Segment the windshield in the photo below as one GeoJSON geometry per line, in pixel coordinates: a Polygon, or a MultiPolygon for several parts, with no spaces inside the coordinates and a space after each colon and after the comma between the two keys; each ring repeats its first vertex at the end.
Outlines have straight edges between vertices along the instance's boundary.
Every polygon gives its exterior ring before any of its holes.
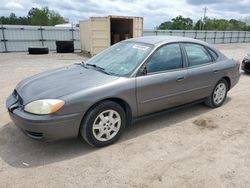
{"type": "Polygon", "coordinates": [[[89,65],[93,67],[97,67],[110,74],[112,74],[120,76],[126,76],[130,74],[142,61],[151,51],[153,49],[153,45],[146,44],[142,43],[132,42],[121,42],[105,50],[99,54],[90,59],[86,62],[86,65],[89,65]]]}

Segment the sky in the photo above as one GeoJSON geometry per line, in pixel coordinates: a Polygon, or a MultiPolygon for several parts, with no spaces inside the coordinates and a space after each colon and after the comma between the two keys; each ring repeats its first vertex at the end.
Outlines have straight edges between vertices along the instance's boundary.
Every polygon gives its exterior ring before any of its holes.
{"type": "Polygon", "coordinates": [[[247,17],[250,17],[250,0],[38,0],[0,0],[0,16],[8,16],[12,11],[18,16],[26,16],[28,12],[32,7],[36,7],[40,8],[46,6],[60,13],[63,17],[67,18],[72,22],[77,23],[81,20],[87,19],[92,16],[122,15],[131,16],[140,16],[144,17],[144,29],[152,29],[157,26],[162,22],[170,20],[174,17],[181,15],[185,17],[189,17],[196,21],[203,16],[204,7],[207,7],[207,16],[211,18],[222,18],[229,19],[234,18],[243,20],[247,17]]]}

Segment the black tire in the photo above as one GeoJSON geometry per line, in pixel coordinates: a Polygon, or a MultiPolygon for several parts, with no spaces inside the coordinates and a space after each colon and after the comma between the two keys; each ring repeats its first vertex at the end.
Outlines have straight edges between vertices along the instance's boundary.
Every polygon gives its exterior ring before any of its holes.
{"type": "Polygon", "coordinates": [[[73,53],[74,51],[74,42],[72,41],[56,41],[56,49],[57,53],[73,53]]]}
{"type": "Polygon", "coordinates": [[[97,147],[103,147],[112,144],[118,140],[124,130],[124,129],[126,125],[126,116],[123,108],[118,104],[112,101],[105,101],[96,105],[91,109],[89,111],[86,115],[81,124],[80,133],[84,140],[91,145],[97,147]],[[108,110],[113,110],[117,112],[120,115],[121,121],[120,129],[119,130],[113,138],[107,141],[100,141],[97,139],[95,137],[92,130],[93,126],[94,123],[99,114],[108,110]]]}
{"type": "Polygon", "coordinates": [[[210,96],[205,100],[205,104],[209,107],[214,108],[220,107],[224,102],[227,96],[228,88],[229,90],[228,86],[228,82],[224,79],[221,79],[216,85],[213,90],[210,96]],[[220,83],[221,85],[221,83],[225,85],[226,89],[226,92],[224,97],[222,101],[221,102],[217,104],[218,103],[215,103],[214,99],[214,95],[216,88],[220,83]]]}
{"type": "Polygon", "coordinates": [[[250,70],[244,70],[245,75],[246,74],[250,74],[250,70]]]}
{"type": "Polygon", "coordinates": [[[49,52],[49,51],[48,47],[29,47],[28,50],[29,54],[48,54],[49,52]]]}

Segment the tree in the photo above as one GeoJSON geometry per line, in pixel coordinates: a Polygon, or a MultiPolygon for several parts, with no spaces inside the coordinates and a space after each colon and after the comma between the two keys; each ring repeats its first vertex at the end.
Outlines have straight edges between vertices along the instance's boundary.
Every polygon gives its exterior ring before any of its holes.
{"type": "Polygon", "coordinates": [[[38,8],[31,8],[27,16],[23,17],[18,17],[13,13],[12,13],[7,17],[4,16],[0,17],[0,24],[4,24],[21,25],[32,25],[53,26],[57,24],[61,24],[64,23],[64,20],[62,16],[58,13],[52,10],[48,10],[50,9],[48,7],[44,7],[40,9],[38,8]]]}
{"type": "Polygon", "coordinates": [[[30,24],[33,25],[40,25],[44,26],[48,25],[52,26],[57,24],[61,24],[64,23],[64,20],[62,16],[58,13],[52,10],[48,10],[50,9],[47,7],[43,7],[42,9],[34,8],[31,9],[28,14],[28,19],[30,20],[30,24]]]}
{"type": "Polygon", "coordinates": [[[246,30],[247,27],[245,22],[239,21],[240,20],[231,19],[230,21],[229,19],[229,23],[231,26],[231,30],[246,30]]]}
{"type": "Polygon", "coordinates": [[[179,30],[189,30],[193,28],[193,22],[191,18],[185,18],[180,15],[178,16],[177,17],[172,19],[172,29],[179,30]]]}
{"type": "Polygon", "coordinates": [[[193,23],[192,19],[183,17],[181,16],[177,16],[177,17],[172,19],[171,21],[167,21],[160,24],[157,28],[160,29],[179,30],[188,30],[192,29],[197,30],[203,29],[204,30],[219,30],[217,31],[226,30],[236,30],[240,31],[245,30],[250,31],[250,26],[246,26],[248,25],[246,23],[239,20],[233,19],[228,20],[224,19],[211,19],[207,17],[204,18],[204,20],[200,19],[193,25],[193,23]]]}
{"type": "Polygon", "coordinates": [[[165,22],[161,23],[159,27],[157,28],[161,29],[165,29],[180,30],[189,30],[193,28],[193,22],[191,18],[185,18],[180,15],[175,18],[174,18],[170,21],[165,22]]]}
{"type": "Polygon", "coordinates": [[[201,30],[204,26],[204,24],[202,20],[200,18],[195,24],[193,29],[196,30],[201,30]]]}
{"type": "Polygon", "coordinates": [[[49,11],[48,7],[45,7],[41,9],[37,8],[32,8],[28,13],[28,18],[30,22],[31,25],[40,25],[44,26],[49,25],[49,11]]]}
{"type": "Polygon", "coordinates": [[[165,22],[161,23],[159,27],[157,28],[160,29],[172,29],[172,22],[170,21],[165,22]]]}
{"type": "Polygon", "coordinates": [[[61,24],[64,23],[64,20],[62,16],[58,13],[52,10],[52,11],[49,12],[49,25],[52,25],[53,26],[57,24],[61,24]]]}
{"type": "Polygon", "coordinates": [[[238,20],[233,19],[229,20],[223,19],[211,19],[207,18],[205,22],[206,23],[201,22],[201,21],[202,20],[198,20],[198,22],[196,22],[194,29],[198,30],[200,29],[199,24],[200,26],[200,22],[203,26],[204,23],[203,30],[246,30],[247,28],[246,23],[243,22],[238,20]]]}
{"type": "Polygon", "coordinates": [[[3,17],[5,16],[0,17],[0,24],[5,24],[20,25],[26,25],[28,24],[28,20],[27,17],[18,17],[13,13],[12,13],[8,16],[10,17],[3,17]]]}

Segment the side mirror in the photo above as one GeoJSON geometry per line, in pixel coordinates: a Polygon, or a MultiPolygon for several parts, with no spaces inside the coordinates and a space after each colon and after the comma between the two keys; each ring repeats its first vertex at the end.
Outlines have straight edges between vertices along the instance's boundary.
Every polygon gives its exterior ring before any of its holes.
{"type": "Polygon", "coordinates": [[[147,69],[145,65],[140,71],[140,75],[147,75],[147,69]]]}

